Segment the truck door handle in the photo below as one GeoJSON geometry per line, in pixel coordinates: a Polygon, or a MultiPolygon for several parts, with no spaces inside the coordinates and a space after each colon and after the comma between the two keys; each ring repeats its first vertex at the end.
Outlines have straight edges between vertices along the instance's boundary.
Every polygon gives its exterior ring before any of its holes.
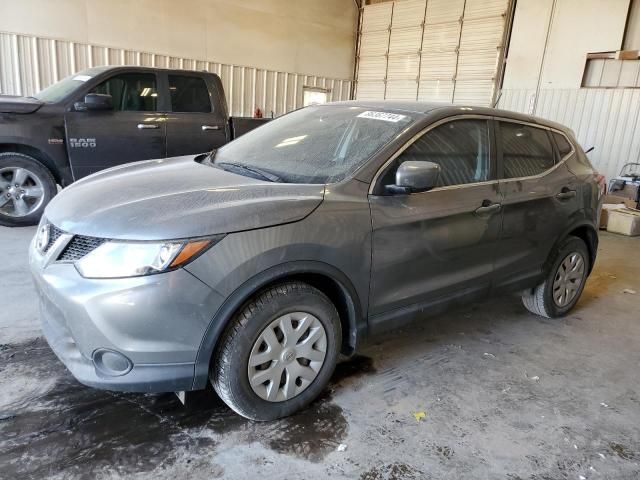
{"type": "Polygon", "coordinates": [[[137,125],[137,128],[142,130],[143,129],[158,129],[159,127],[159,125],[157,124],[153,124],[141,123],[137,125]]]}
{"type": "Polygon", "coordinates": [[[215,130],[220,130],[220,126],[216,125],[212,126],[210,125],[202,125],[202,131],[215,130]]]}
{"type": "Polygon", "coordinates": [[[576,197],[577,193],[575,190],[571,190],[567,188],[563,188],[561,192],[556,195],[556,197],[560,200],[567,200],[576,197]]]}
{"type": "Polygon", "coordinates": [[[486,215],[491,214],[497,212],[501,209],[501,204],[499,203],[490,203],[489,201],[485,201],[482,206],[476,209],[475,213],[479,215],[486,215]]]}

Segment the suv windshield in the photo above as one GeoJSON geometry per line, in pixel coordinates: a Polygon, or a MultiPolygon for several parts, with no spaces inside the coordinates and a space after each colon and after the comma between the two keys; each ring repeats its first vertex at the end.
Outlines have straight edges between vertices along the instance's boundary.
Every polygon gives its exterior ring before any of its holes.
{"type": "Polygon", "coordinates": [[[394,138],[415,119],[407,114],[368,110],[367,108],[343,105],[310,106],[283,116],[242,136],[218,150],[215,155],[215,164],[222,168],[234,168],[234,172],[251,176],[251,170],[276,177],[284,183],[308,183],[317,184],[337,182],[345,178],[368,160],[377,151],[394,138]]]}
{"type": "Polygon", "coordinates": [[[93,69],[89,69],[67,77],[60,81],[51,85],[48,87],[33,95],[33,98],[49,103],[55,103],[61,101],[78,88],[85,82],[89,80],[98,73],[98,72],[93,69]]]}

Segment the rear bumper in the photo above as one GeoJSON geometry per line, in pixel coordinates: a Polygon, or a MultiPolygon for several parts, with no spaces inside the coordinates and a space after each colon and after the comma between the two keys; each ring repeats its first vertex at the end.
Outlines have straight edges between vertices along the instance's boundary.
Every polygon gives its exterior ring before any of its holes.
{"type": "Polygon", "coordinates": [[[224,300],[220,295],[185,270],[178,270],[163,274],[132,278],[95,280],[82,278],[71,263],[49,263],[32,247],[30,257],[31,269],[38,296],[42,329],[46,339],[57,356],[80,383],[96,388],[119,391],[140,392],[167,392],[193,389],[196,356],[204,335],[213,315],[224,300]],[[116,362],[103,362],[105,352],[116,362]],[[127,367],[119,370],[110,367],[123,364],[127,367]]]}

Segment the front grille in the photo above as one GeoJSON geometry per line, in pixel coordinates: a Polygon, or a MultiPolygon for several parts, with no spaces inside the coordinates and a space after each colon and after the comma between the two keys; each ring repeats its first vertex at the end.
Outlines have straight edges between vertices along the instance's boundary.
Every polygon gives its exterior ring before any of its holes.
{"type": "Polygon", "coordinates": [[[80,259],[104,243],[106,239],[76,235],[72,239],[65,248],[57,260],[60,261],[74,261],[80,259]]]}
{"type": "Polygon", "coordinates": [[[51,224],[49,224],[49,240],[46,246],[45,245],[44,252],[46,253],[51,247],[58,239],[63,233],[63,231],[51,224]]]}

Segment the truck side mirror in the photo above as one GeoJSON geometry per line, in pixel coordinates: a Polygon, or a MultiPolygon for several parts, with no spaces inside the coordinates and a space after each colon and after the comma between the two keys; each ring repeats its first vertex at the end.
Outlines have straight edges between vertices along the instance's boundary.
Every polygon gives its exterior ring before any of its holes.
{"type": "Polygon", "coordinates": [[[387,185],[386,189],[389,193],[400,194],[404,194],[427,191],[435,187],[437,184],[441,169],[439,165],[435,163],[426,161],[404,161],[398,168],[396,172],[395,185],[387,185]]]}
{"type": "Polygon", "coordinates": [[[83,102],[77,102],[73,105],[76,111],[89,111],[108,110],[112,110],[113,108],[112,96],[107,94],[88,93],[85,97],[83,102]]]}

